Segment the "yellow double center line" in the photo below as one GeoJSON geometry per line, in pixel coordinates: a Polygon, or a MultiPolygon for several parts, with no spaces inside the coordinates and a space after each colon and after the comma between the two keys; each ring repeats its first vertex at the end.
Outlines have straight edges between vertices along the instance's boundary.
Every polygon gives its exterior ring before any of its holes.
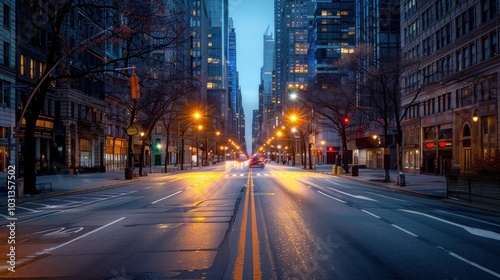
{"type": "Polygon", "coordinates": [[[246,189],[243,212],[243,217],[241,225],[235,266],[233,275],[233,279],[243,279],[243,275],[245,256],[245,252],[247,232],[248,215],[249,209],[249,203],[251,209],[250,213],[251,227],[251,238],[253,279],[257,280],[261,280],[260,257],[258,238],[258,234],[256,214],[254,189],[251,169],[250,169],[247,181],[246,189]]]}

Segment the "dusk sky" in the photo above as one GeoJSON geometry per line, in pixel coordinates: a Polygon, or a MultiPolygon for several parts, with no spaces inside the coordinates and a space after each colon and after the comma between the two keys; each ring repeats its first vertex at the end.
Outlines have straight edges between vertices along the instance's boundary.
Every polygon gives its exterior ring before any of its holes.
{"type": "Polygon", "coordinates": [[[243,104],[246,120],[246,132],[247,152],[251,153],[251,142],[252,136],[251,127],[253,111],[258,109],[258,89],[260,81],[260,70],[263,65],[263,35],[269,25],[270,33],[274,34],[274,0],[229,0],[229,16],[233,18],[233,22],[236,30],[237,50],[237,69],[239,73],[239,81],[242,93],[243,104]]]}

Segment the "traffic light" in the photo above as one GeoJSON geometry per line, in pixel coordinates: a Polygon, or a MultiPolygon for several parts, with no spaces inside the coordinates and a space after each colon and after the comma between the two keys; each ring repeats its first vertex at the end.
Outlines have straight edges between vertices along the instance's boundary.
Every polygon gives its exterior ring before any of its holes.
{"type": "Polygon", "coordinates": [[[350,120],[347,116],[346,117],[345,116],[343,120],[345,125],[349,125],[348,124],[350,120]]]}
{"type": "Polygon", "coordinates": [[[131,93],[132,99],[139,99],[140,97],[140,93],[138,80],[138,76],[134,74],[130,77],[131,93]]]}

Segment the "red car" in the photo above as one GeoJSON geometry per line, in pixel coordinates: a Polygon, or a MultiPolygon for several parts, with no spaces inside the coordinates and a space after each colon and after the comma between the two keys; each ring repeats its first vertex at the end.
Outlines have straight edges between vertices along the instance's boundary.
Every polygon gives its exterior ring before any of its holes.
{"type": "Polygon", "coordinates": [[[249,162],[249,167],[257,167],[264,168],[265,166],[265,158],[255,157],[253,157],[249,162]]]}

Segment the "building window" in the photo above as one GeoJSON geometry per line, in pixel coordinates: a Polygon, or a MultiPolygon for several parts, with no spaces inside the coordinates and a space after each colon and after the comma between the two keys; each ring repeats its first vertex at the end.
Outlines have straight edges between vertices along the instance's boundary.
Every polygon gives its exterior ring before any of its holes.
{"type": "Polygon", "coordinates": [[[457,71],[459,71],[463,70],[463,59],[462,52],[463,54],[462,50],[460,50],[456,52],[456,67],[457,71]]]}
{"type": "Polygon", "coordinates": [[[465,87],[460,90],[460,97],[459,102],[460,100],[460,107],[465,106],[472,105],[473,103],[473,99],[471,87],[465,87]]]}
{"type": "Polygon", "coordinates": [[[8,42],[4,42],[3,45],[3,65],[7,67],[10,67],[10,44],[8,42]]]}
{"type": "Polygon", "coordinates": [[[30,64],[29,68],[30,67],[29,71],[30,73],[30,77],[31,79],[35,79],[35,75],[36,63],[34,59],[30,59],[30,64]]]}
{"type": "Polygon", "coordinates": [[[27,60],[25,55],[21,54],[20,57],[20,75],[24,76],[26,73],[26,62],[27,60]]]}
{"type": "Polygon", "coordinates": [[[3,24],[5,28],[10,28],[10,6],[9,6],[6,4],[4,4],[3,11],[3,24]]]}
{"type": "Polygon", "coordinates": [[[10,83],[2,80],[1,83],[1,87],[3,91],[1,94],[2,94],[2,104],[0,104],[4,107],[10,107],[10,83]]]}
{"type": "Polygon", "coordinates": [[[497,0],[485,0],[481,1],[482,18],[482,22],[484,23],[494,18],[497,14],[497,0]]]}
{"type": "Polygon", "coordinates": [[[88,167],[92,166],[92,143],[90,139],[80,138],[79,144],[80,156],[80,166],[84,167],[88,167]]]}

